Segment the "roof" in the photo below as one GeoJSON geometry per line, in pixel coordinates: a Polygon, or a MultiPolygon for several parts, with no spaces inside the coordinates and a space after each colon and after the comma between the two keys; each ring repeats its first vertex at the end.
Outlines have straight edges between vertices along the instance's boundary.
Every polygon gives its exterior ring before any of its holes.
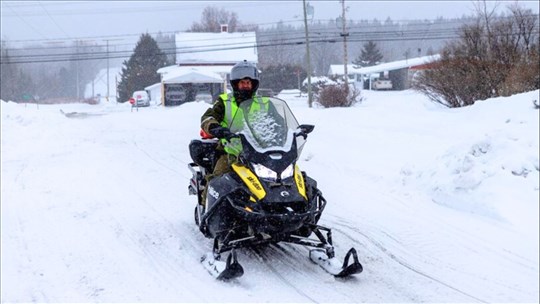
{"type": "Polygon", "coordinates": [[[194,69],[204,72],[209,72],[219,74],[223,77],[230,73],[230,72],[235,63],[237,62],[226,65],[208,65],[186,66],[179,66],[177,65],[164,67],[157,70],[157,73],[162,74],[162,78],[166,78],[168,74],[175,73],[182,73],[182,71],[188,71],[194,69]]]}
{"type": "Polygon", "coordinates": [[[160,89],[161,83],[159,82],[157,83],[156,83],[152,85],[145,87],[144,89],[148,91],[155,89],[159,87],[160,89]]]}
{"type": "Polygon", "coordinates": [[[256,63],[258,62],[256,42],[256,32],[240,32],[230,33],[226,32],[214,33],[184,32],[180,32],[175,35],[177,51],[176,60],[178,64],[187,63],[207,63],[234,64],[240,61],[245,60],[256,63]]]}
{"type": "Polygon", "coordinates": [[[212,72],[208,71],[200,70],[196,68],[190,68],[188,69],[180,69],[170,72],[163,76],[162,82],[165,83],[223,83],[223,78],[219,74],[212,72]]]}
{"type": "MultiPolygon", "coordinates": [[[[426,56],[413,58],[385,63],[373,66],[359,68],[355,68],[353,64],[347,64],[348,74],[369,74],[401,69],[406,68],[422,65],[436,61],[440,59],[440,54],[436,54],[431,56],[426,56]]],[[[331,65],[329,71],[328,75],[344,75],[344,65],[331,65]]]]}
{"type": "Polygon", "coordinates": [[[169,72],[174,70],[178,68],[178,65],[172,65],[164,67],[163,67],[157,70],[156,72],[159,74],[167,74],[169,72]]]}

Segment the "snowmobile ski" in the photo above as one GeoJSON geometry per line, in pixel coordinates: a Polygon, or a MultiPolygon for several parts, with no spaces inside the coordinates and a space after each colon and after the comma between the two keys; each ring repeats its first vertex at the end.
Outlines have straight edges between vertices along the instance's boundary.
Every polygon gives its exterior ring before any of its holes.
{"type": "Polygon", "coordinates": [[[358,259],[356,250],[353,248],[351,248],[346,255],[344,261],[340,262],[336,257],[329,258],[325,250],[321,249],[314,249],[310,250],[309,256],[312,261],[320,266],[327,272],[339,278],[343,278],[355,274],[361,273],[364,270],[358,259]],[[350,265],[349,262],[352,255],[353,261],[350,265]]]}
{"type": "Polygon", "coordinates": [[[219,260],[219,258],[215,258],[213,253],[208,253],[201,258],[201,262],[203,265],[212,276],[219,280],[223,280],[225,281],[240,277],[244,274],[243,268],[237,260],[236,253],[233,249],[227,258],[226,262],[219,260]]]}

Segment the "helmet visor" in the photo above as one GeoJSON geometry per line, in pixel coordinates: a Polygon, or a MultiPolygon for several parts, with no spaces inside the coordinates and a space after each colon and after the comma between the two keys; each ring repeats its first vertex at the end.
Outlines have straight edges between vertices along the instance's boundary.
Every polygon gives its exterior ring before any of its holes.
{"type": "Polygon", "coordinates": [[[252,66],[245,65],[247,66],[236,66],[231,72],[231,80],[240,80],[246,78],[255,79],[253,80],[258,80],[258,73],[257,69],[252,66]]]}

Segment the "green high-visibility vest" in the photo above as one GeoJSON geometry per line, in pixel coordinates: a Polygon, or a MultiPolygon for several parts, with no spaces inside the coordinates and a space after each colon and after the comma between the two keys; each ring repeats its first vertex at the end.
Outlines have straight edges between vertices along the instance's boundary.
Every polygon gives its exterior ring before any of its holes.
{"type": "MultiPolygon", "coordinates": [[[[225,93],[218,96],[223,100],[225,108],[225,115],[223,121],[221,121],[220,125],[229,129],[233,129],[233,118],[235,123],[243,123],[243,117],[236,117],[236,115],[243,115],[243,111],[239,109],[238,105],[236,101],[235,97],[230,94],[225,93]]],[[[233,138],[230,142],[225,139],[221,139],[221,142],[226,152],[237,156],[241,150],[241,144],[239,138],[233,138]]],[[[269,104],[269,99],[266,97],[254,97],[253,99],[254,101],[251,106],[249,112],[252,113],[256,112],[260,110],[261,103],[263,104],[266,110],[268,110],[269,104]],[[259,102],[258,98],[262,99],[259,102]]],[[[242,126],[237,126],[236,125],[237,129],[242,128],[242,126]]]]}

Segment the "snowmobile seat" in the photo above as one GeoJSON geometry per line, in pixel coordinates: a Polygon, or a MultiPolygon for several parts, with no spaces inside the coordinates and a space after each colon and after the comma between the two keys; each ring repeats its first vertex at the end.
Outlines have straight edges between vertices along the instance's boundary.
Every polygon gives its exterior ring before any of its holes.
{"type": "Polygon", "coordinates": [[[195,139],[190,142],[189,147],[190,155],[193,161],[198,165],[204,168],[209,172],[213,172],[213,168],[218,156],[218,152],[216,150],[218,143],[218,139],[195,139]]]}

